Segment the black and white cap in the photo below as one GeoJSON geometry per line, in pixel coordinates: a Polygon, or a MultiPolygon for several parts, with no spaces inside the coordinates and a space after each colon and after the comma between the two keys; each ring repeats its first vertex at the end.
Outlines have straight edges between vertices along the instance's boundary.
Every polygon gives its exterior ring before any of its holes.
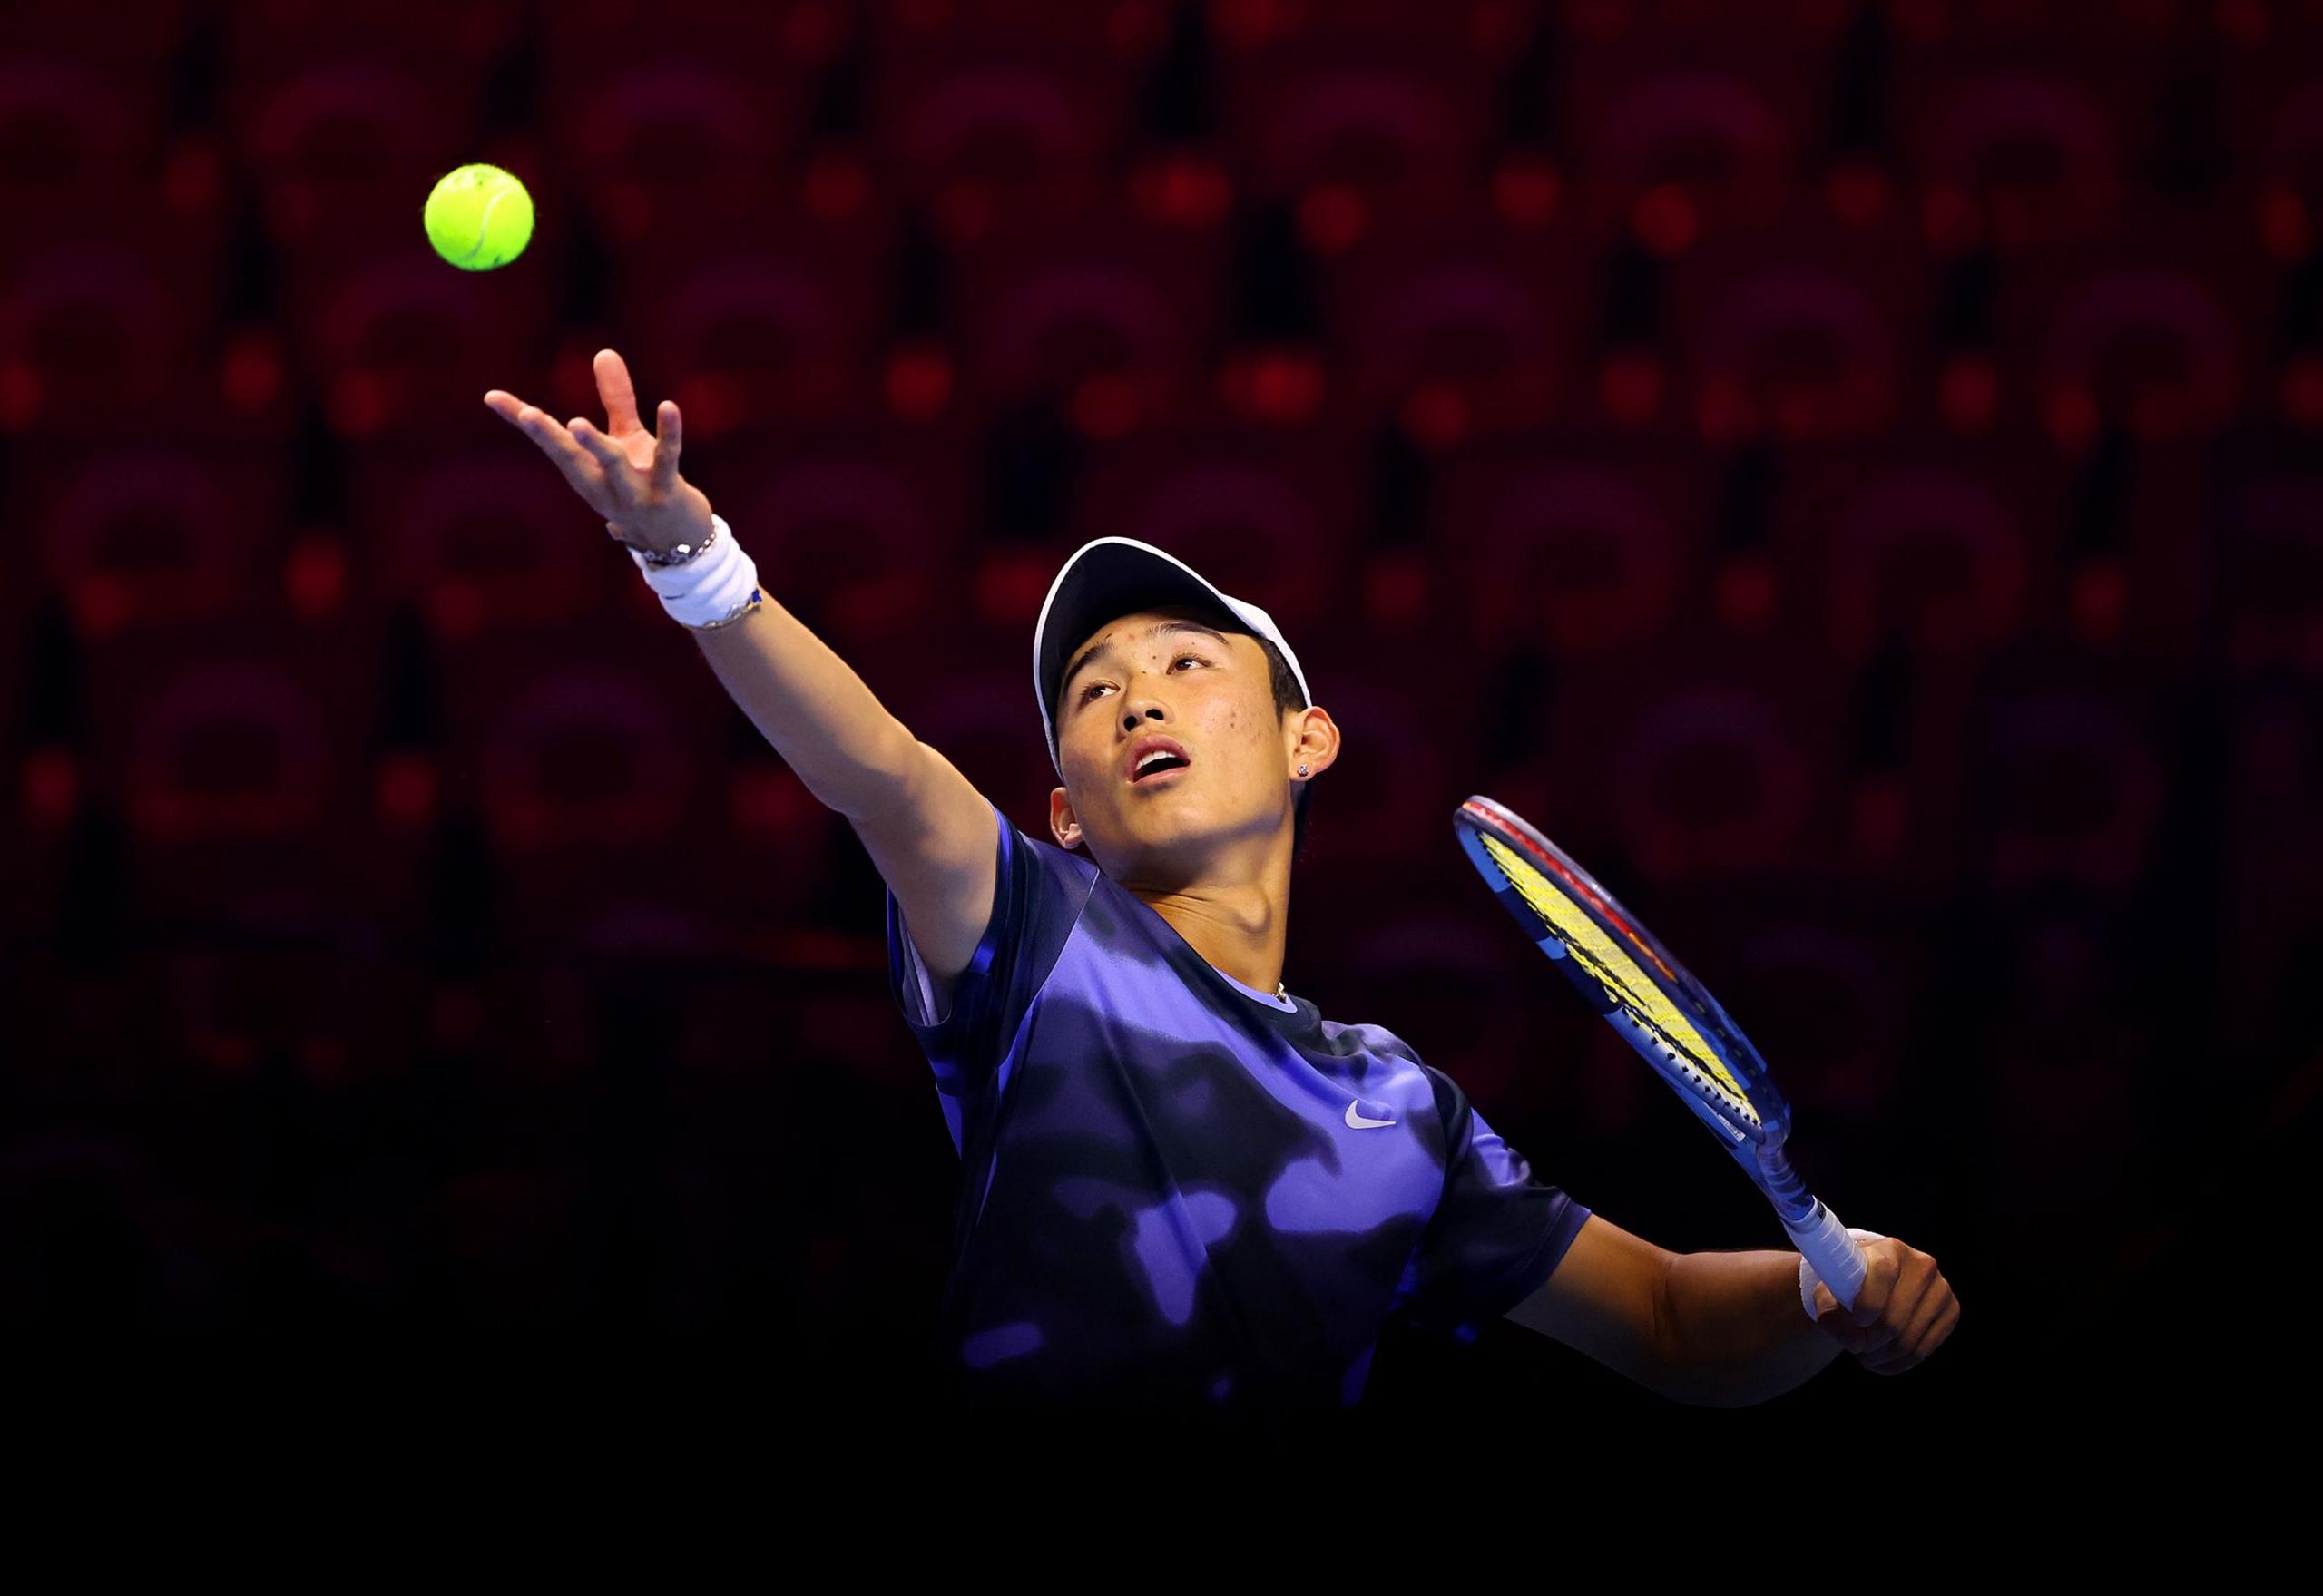
{"type": "Polygon", "coordinates": [[[1250,632],[1277,648],[1298,684],[1304,708],[1314,702],[1298,658],[1265,610],[1220,591],[1182,562],[1154,545],[1127,537],[1108,535],[1085,543],[1066,561],[1053,583],[1035,625],[1034,667],[1037,701],[1053,762],[1062,782],[1063,773],[1052,707],[1059,691],[1068,652],[1091,633],[1119,616],[1144,609],[1174,604],[1200,605],[1220,617],[1225,629],[1250,632]]]}

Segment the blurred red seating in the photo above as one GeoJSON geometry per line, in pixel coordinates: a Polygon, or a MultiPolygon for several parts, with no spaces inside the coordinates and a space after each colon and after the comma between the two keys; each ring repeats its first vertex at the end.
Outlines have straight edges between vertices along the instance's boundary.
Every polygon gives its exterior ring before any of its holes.
{"type": "Polygon", "coordinates": [[[1487,76],[1460,52],[1357,39],[1301,40],[1298,45],[1228,57],[1221,76],[1223,134],[1231,162],[1254,197],[1296,204],[1303,240],[1318,254],[1333,255],[1357,242],[1391,214],[1413,224],[1448,220],[1473,200],[1490,136],[1493,98],[1487,76]]]}
{"type": "Polygon", "coordinates": [[[372,707],[364,695],[376,674],[376,650],[361,635],[335,635],[326,650],[296,628],[250,616],[166,628],[148,628],[91,642],[83,664],[89,721],[86,800],[103,802],[123,818],[131,912],[172,925],[326,929],[345,918],[362,894],[353,872],[372,844],[365,740],[372,707]]]}
{"type": "Polygon", "coordinates": [[[270,840],[310,833],[344,810],[334,751],[339,721],[319,684],[303,679],[291,655],[276,658],[142,648],[109,651],[95,673],[115,677],[99,690],[99,718],[120,717],[100,734],[102,774],[115,782],[132,831],[143,837],[169,845],[270,840]],[[142,669],[134,681],[118,679],[133,658],[142,669]]]}
{"type": "Polygon", "coordinates": [[[1846,690],[1818,651],[1786,637],[1742,642],[1703,636],[1675,640],[1647,651],[1591,656],[1560,671],[1560,690],[1549,712],[1545,768],[1581,830],[1612,834],[1644,876],[1657,882],[1755,874],[1790,867],[1821,851],[1846,690]]]}
{"type": "Polygon", "coordinates": [[[1391,419],[1425,448],[1440,450],[1468,434],[1540,425],[1573,403],[1587,328],[1571,308],[1588,303],[1593,268],[1568,239],[1527,240],[1486,220],[1411,231],[1383,231],[1373,243],[1352,252],[1328,280],[1327,314],[1333,337],[1348,357],[1346,391],[1337,402],[1357,426],[1391,419]]]}
{"type": "Polygon", "coordinates": [[[1753,12],[1731,14],[1732,27],[1653,34],[1617,29],[1599,37],[1579,30],[1556,60],[1557,81],[1533,89],[1559,98],[1561,148],[1570,152],[1573,223],[1593,242],[1628,235],[1654,255],[1674,258],[1710,238],[1779,225],[1789,208],[1810,141],[1821,132],[1808,120],[1827,95],[1831,41],[1818,33],[1803,39],[1753,12]]]}
{"type": "Polygon", "coordinates": [[[475,144],[477,84],[444,73],[440,63],[409,65],[340,45],[338,53],[271,69],[253,66],[248,79],[225,97],[228,158],[247,175],[268,240],[282,252],[285,283],[296,286],[310,277],[333,275],[382,250],[400,245],[428,250],[420,215],[434,181],[456,166],[497,156],[534,189],[537,226],[553,237],[554,216],[544,214],[541,174],[530,162],[503,152],[484,152],[475,144]]]}
{"type": "Polygon", "coordinates": [[[0,206],[13,221],[0,245],[0,263],[11,264],[57,238],[113,231],[123,200],[159,155],[161,100],[156,84],[97,57],[15,47],[0,57],[0,206]]]}
{"type": "Polygon", "coordinates": [[[1037,395],[1054,396],[1083,435],[1105,439],[1208,409],[1211,397],[1199,382],[1219,332],[1221,265],[1210,235],[1155,230],[1122,215],[1093,229],[1087,218],[1065,230],[1032,226],[1008,233],[1005,246],[973,251],[964,262],[958,288],[957,322],[964,357],[962,401],[982,412],[1007,408],[1037,395]]]}
{"type": "MultiPolygon", "coordinates": [[[[650,278],[632,273],[621,281],[613,314],[621,324],[640,329],[622,348],[633,375],[649,369],[678,375],[670,397],[681,404],[690,439],[717,437],[743,422],[817,424],[868,412],[871,352],[881,329],[880,282],[844,261],[794,244],[704,250],[650,278]]],[[[641,393],[642,411],[654,402],[641,393]]]]}
{"type": "Polygon", "coordinates": [[[2125,135],[2150,113],[2139,97],[2156,76],[2150,46],[2111,26],[2075,30],[2070,40],[1980,39],[1971,34],[1893,50],[1896,75],[1892,100],[1898,158],[1919,201],[1921,227],[1930,247],[1946,255],[1981,243],[2007,258],[2076,238],[2102,239],[2115,227],[2125,193],[2125,135]]]}
{"type": "Polygon", "coordinates": [[[447,658],[447,674],[457,690],[446,695],[446,758],[452,782],[474,797],[492,842],[513,857],[585,857],[610,871],[618,861],[656,856],[665,868],[672,857],[667,840],[715,822],[713,731],[727,701],[683,660],[591,661],[578,627],[560,645],[555,637],[479,640],[447,658]]]}
{"type": "Polygon", "coordinates": [[[1329,624],[1358,595],[1352,591],[1366,490],[1347,439],[1327,432],[1276,436],[1198,427],[1127,440],[1093,459],[1083,478],[1072,515],[1076,538],[1123,535],[1160,547],[1265,608],[1295,644],[1329,624]]]}
{"type": "Polygon", "coordinates": [[[2151,854],[2168,796],[2171,766],[2154,712],[2142,700],[2140,685],[2095,661],[2046,661],[2026,654],[1999,656],[1990,663],[1969,746],[1970,865],[1977,883],[2004,895],[2056,885],[2108,896],[2127,892],[2151,867],[2151,854]]]}
{"type": "MultiPolygon", "coordinates": [[[[1108,0],[1103,4],[1061,6],[1049,0],[908,0],[904,4],[878,7],[878,44],[887,51],[897,54],[1024,50],[1054,52],[1083,62],[1093,72],[1143,59],[1161,45],[1171,24],[1173,0],[1108,0]]],[[[837,12],[847,8],[826,0],[826,8],[837,12]]]]}
{"type": "Polygon", "coordinates": [[[2278,440],[2271,448],[2247,444],[2221,455],[2215,492],[2218,558],[2217,615],[2224,661],[2234,677],[2249,681],[2276,673],[2323,682],[2323,471],[2317,470],[2311,447],[2298,440],[2278,440]]]}
{"type": "Polygon", "coordinates": [[[555,307],[518,274],[463,272],[435,258],[423,240],[382,250],[336,279],[313,282],[289,294],[288,320],[296,358],[322,389],[328,420],[339,436],[358,440],[376,434],[428,429],[480,410],[482,394],[524,366],[525,353],[543,345],[555,307]]]}
{"type": "Polygon", "coordinates": [[[1932,289],[1913,241],[1892,229],[1871,233],[1838,227],[1803,205],[1781,232],[1712,238],[1675,262],[1671,277],[1668,339],[1691,377],[1691,421],[1703,436],[1724,445],[1760,436],[1795,443],[1823,437],[1878,436],[1891,429],[1915,392],[1924,389],[1927,357],[1922,342],[1932,318],[1932,289]]]}
{"type": "Polygon", "coordinates": [[[1039,49],[1028,44],[1007,49],[884,51],[875,62],[867,113],[882,162],[903,201],[929,210],[944,240],[956,247],[971,247],[998,232],[1044,221],[1073,225],[1102,203],[1108,187],[1106,162],[1123,141],[1130,98],[1119,76],[1067,50],[1039,49]]]}
{"type": "Polygon", "coordinates": [[[480,638],[446,654],[443,781],[447,807],[473,809],[491,850],[488,885],[495,933],[523,945],[686,950],[712,941],[709,919],[736,898],[736,857],[771,868],[745,897],[754,915],[794,915],[815,877],[760,844],[744,856],[720,845],[734,823],[724,800],[733,769],[722,750],[737,711],[688,643],[665,637],[665,651],[625,647],[608,654],[603,628],[582,622],[565,632],[480,638]]]}
{"type": "Polygon", "coordinates": [[[1343,739],[1337,762],[1316,777],[1316,827],[1309,847],[1314,859],[1392,871],[1440,858],[1450,813],[1469,790],[1478,757],[1475,718],[1469,710],[1478,693],[1478,661],[1472,658],[1440,656],[1417,644],[1390,652],[1361,636],[1317,630],[1292,639],[1317,703],[1328,710],[1343,739]]]}
{"type": "Polygon", "coordinates": [[[359,445],[348,451],[349,531],[356,563],[351,589],[357,612],[372,625],[403,602],[413,602],[437,638],[456,644],[480,633],[553,626],[590,618],[608,619],[625,592],[618,583],[636,580],[632,564],[550,464],[496,417],[485,423],[509,436],[478,438],[471,447],[422,450],[416,461],[410,439],[359,445]]]}
{"type": "Polygon", "coordinates": [[[956,633],[932,633],[916,651],[873,667],[881,677],[897,684],[879,695],[889,710],[912,729],[918,739],[936,748],[1003,811],[1035,837],[1047,837],[1048,796],[1061,783],[1052,764],[1034,699],[1028,633],[1011,629],[1011,657],[999,659],[985,635],[965,629],[956,633]]]}
{"type": "Polygon", "coordinates": [[[1870,450],[1853,443],[1788,451],[1773,512],[1772,534],[1776,565],[1800,578],[1798,614],[1838,662],[1857,670],[1881,643],[1896,636],[1922,661],[1971,662],[2006,645],[2032,618],[2034,597],[2053,583],[2065,518],[2063,475],[2044,455],[2021,443],[1964,446],[1941,439],[1898,439],[1870,450]]]}
{"type": "Polygon", "coordinates": [[[1838,1132],[1868,1132],[1891,1121],[1908,1086],[1919,1037],[1919,984],[1934,956],[1925,896],[1888,886],[1871,896],[1834,877],[1799,869],[1737,889],[1732,884],[1655,893],[1651,909],[1632,896],[1625,899],[1713,994],[1761,1054],[1773,1061],[1779,1089],[1795,1110],[1838,1132]]]}
{"type": "Polygon", "coordinates": [[[2231,87],[2221,95],[2221,111],[2229,124],[2227,140],[2249,159],[2236,163],[2229,177],[2255,235],[2278,259],[2298,260],[2323,244],[2323,76],[2316,75],[2313,64],[2323,43],[2323,18],[2311,24],[2318,37],[2306,51],[2254,51],[2241,60],[2231,87]]]}
{"type": "Polygon", "coordinates": [[[2275,288],[2263,260],[2240,240],[2218,240],[2179,225],[2167,210],[2125,207],[2132,224],[2102,239],[2079,240],[2014,266],[2003,275],[1995,332],[2001,348],[2019,351],[2042,427],[2067,453],[2079,453],[2103,424],[2125,427],[2142,442],[2161,442],[2207,436],[2226,426],[2250,403],[2271,408],[2256,372],[2262,371],[2275,288]]]}
{"type": "MultiPolygon", "coordinates": [[[[280,80],[334,51],[354,59],[385,62],[402,71],[427,73],[446,84],[475,85],[492,61],[520,41],[533,15],[522,0],[476,0],[448,9],[417,7],[399,0],[244,0],[225,12],[222,44],[229,99],[244,96],[256,85],[280,80]]],[[[562,5],[552,34],[579,27],[580,5],[562,5]]]]}
{"type": "Polygon", "coordinates": [[[1543,8],[1535,0],[1485,0],[1468,5],[1414,6],[1406,0],[1218,0],[1207,7],[1213,48],[1224,59],[1271,52],[1322,51],[1356,45],[1388,50],[1449,52],[1463,50],[1496,58],[1517,47],[1543,8]]]}
{"type": "Polygon", "coordinates": [[[0,288],[0,433],[115,436],[131,424],[157,424],[173,403],[188,398],[183,374],[191,369],[201,310],[195,285],[173,285],[153,260],[134,246],[97,239],[60,242],[20,262],[0,288]]]}
{"type": "Polygon", "coordinates": [[[72,0],[15,0],[8,15],[11,45],[77,54],[94,59],[121,62],[125,69],[141,73],[165,70],[172,52],[181,49],[195,29],[201,7],[191,0],[158,0],[133,7],[93,10],[72,0]]]}
{"type": "Polygon", "coordinates": [[[1712,507],[1710,481],[1702,468],[1626,441],[1584,446],[1537,435],[1514,435],[1452,453],[1443,470],[1427,533],[1432,591],[1472,646],[1495,652],[1534,648],[1562,658],[1639,647],[1666,634],[1680,622],[1690,573],[1704,556],[1712,507]]]}
{"type": "Polygon", "coordinates": [[[714,475],[697,478],[757,563],[767,592],[809,623],[842,657],[854,660],[929,633],[952,633],[968,540],[971,475],[965,436],[925,428],[757,428],[725,441],[714,475]]]}
{"type": "Polygon", "coordinates": [[[79,633],[101,640],[126,628],[279,612],[282,599],[276,565],[285,514],[283,473],[264,442],[221,438],[60,451],[27,463],[26,481],[15,504],[35,538],[41,580],[64,598],[79,633]]]}
{"type": "Polygon", "coordinates": [[[544,74],[543,122],[550,136],[548,195],[563,195],[619,256],[649,258],[657,266],[748,235],[778,193],[778,177],[800,143],[810,84],[762,61],[739,60],[722,50],[688,51],[659,42],[642,60],[599,53],[557,58],[544,74]]]}

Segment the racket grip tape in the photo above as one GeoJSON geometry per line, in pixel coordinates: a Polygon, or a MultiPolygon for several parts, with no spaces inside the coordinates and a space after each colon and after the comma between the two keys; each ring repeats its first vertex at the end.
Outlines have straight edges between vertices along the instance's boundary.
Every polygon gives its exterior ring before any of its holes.
{"type": "Polygon", "coordinates": [[[1828,1285],[1840,1306],[1851,1309],[1867,1271],[1860,1242],[1885,1239],[1880,1234],[1865,1230],[1852,1230],[1843,1225],[1826,1205],[1818,1200],[1813,1217],[1803,1224],[1793,1225],[1787,1218],[1782,1222],[1802,1258],[1801,1298],[1810,1318],[1815,1317],[1813,1292],[1818,1279],[1828,1285]]]}

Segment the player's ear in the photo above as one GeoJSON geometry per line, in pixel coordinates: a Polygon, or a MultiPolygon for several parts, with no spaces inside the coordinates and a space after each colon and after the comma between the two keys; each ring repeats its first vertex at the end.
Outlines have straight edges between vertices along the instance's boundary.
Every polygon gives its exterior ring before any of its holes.
{"type": "Polygon", "coordinates": [[[1341,734],[1328,711],[1318,704],[1295,712],[1298,717],[1298,737],[1293,750],[1292,768],[1304,762],[1316,776],[1336,760],[1341,746],[1341,734]]]}

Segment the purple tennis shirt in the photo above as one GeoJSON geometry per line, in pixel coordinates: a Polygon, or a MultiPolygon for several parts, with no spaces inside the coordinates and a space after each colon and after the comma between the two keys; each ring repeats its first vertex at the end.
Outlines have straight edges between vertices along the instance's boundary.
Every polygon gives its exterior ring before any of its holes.
{"type": "Polygon", "coordinates": [[[1533,1172],[1475,1111],[1460,1087],[1383,1026],[1325,1021],[1310,1001],[1260,993],[1212,967],[1161,915],[1086,860],[1013,827],[995,807],[998,868],[993,916],[943,1014],[892,891],[886,915],[891,990],[933,1069],[939,1104],[962,1163],[952,1262],[934,1347],[950,1391],[979,1405],[1355,1406],[1383,1328],[1394,1322],[1465,1344],[1548,1278],[1591,1211],[1533,1172]]]}

